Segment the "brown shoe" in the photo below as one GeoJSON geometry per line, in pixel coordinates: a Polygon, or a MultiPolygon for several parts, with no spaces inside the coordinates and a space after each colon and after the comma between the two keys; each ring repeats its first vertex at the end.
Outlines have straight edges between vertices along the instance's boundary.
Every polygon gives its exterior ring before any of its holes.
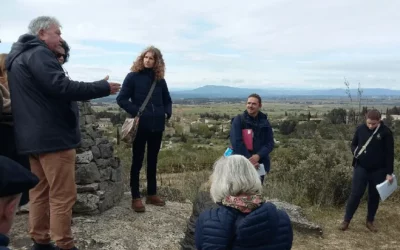
{"type": "Polygon", "coordinates": [[[132,202],[132,209],[136,212],[145,212],[145,206],[143,204],[141,199],[139,198],[135,199],[133,199],[132,202]]]}
{"type": "Polygon", "coordinates": [[[377,232],[378,231],[376,227],[374,226],[373,222],[369,221],[366,222],[366,227],[372,232],[377,232]]]}
{"type": "Polygon", "coordinates": [[[146,200],[146,204],[151,204],[157,206],[165,206],[165,201],[164,201],[157,195],[153,195],[151,196],[147,196],[146,200]]]}
{"type": "Polygon", "coordinates": [[[347,230],[349,226],[349,223],[351,222],[343,221],[340,226],[339,229],[343,231],[347,230]]]}

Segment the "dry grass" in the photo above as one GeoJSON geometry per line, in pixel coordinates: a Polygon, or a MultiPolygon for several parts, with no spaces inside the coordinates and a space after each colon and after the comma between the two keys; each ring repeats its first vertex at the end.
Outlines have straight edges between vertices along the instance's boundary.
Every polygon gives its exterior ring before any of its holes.
{"type": "Polygon", "coordinates": [[[344,213],[344,209],[326,209],[328,208],[317,209],[312,207],[305,210],[308,218],[322,226],[324,231],[324,235],[321,239],[311,236],[304,236],[303,234],[295,233],[294,244],[292,249],[296,250],[327,249],[361,249],[365,250],[386,249],[400,249],[400,204],[397,202],[382,202],[377,214],[375,223],[379,231],[375,233],[370,232],[365,226],[366,208],[366,204],[361,204],[355,215],[348,230],[344,232],[337,229],[342,220],[344,213]]]}

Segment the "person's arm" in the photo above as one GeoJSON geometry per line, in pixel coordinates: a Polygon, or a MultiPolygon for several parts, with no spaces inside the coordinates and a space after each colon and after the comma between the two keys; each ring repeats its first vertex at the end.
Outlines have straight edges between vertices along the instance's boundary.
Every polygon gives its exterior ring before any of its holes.
{"type": "Polygon", "coordinates": [[[394,164],[394,140],[392,132],[391,133],[390,129],[388,135],[386,135],[384,140],[385,154],[385,165],[386,163],[385,170],[387,175],[391,175],[393,174],[394,164]]]}
{"type": "Polygon", "coordinates": [[[162,91],[162,95],[163,101],[164,111],[167,116],[167,120],[168,119],[171,117],[172,113],[172,101],[168,88],[167,84],[165,80],[163,80],[162,91]]]}
{"type": "Polygon", "coordinates": [[[250,158],[251,156],[250,152],[247,149],[243,141],[242,136],[241,119],[240,115],[239,115],[234,118],[234,119],[231,126],[230,135],[230,141],[233,148],[234,154],[237,154],[242,155],[247,158],[250,158]]]}
{"type": "Polygon", "coordinates": [[[139,109],[136,105],[131,102],[130,99],[134,94],[134,77],[133,73],[129,73],[125,78],[123,82],[122,87],[116,99],[118,105],[133,117],[134,117],[138,114],[139,109]]]}
{"type": "Polygon", "coordinates": [[[274,147],[274,140],[272,127],[270,125],[268,121],[268,126],[264,128],[265,130],[266,136],[266,140],[265,144],[263,144],[257,153],[260,157],[260,159],[262,159],[266,157],[273,151],[274,147]]]}
{"type": "Polygon", "coordinates": [[[35,51],[28,60],[28,67],[34,78],[38,88],[42,90],[45,93],[53,97],[73,101],[83,101],[108,96],[111,90],[108,81],[104,80],[93,82],[79,82],[70,80],[65,74],[61,66],[55,58],[51,51],[46,49],[35,51]]]}
{"type": "Polygon", "coordinates": [[[357,129],[353,137],[351,145],[351,151],[354,157],[356,154],[355,150],[356,150],[358,146],[358,129],[357,129]]]}

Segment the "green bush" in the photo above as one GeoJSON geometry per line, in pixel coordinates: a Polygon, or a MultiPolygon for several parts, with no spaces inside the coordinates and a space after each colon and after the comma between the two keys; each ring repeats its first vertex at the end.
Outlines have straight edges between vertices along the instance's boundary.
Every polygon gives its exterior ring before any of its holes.
{"type": "Polygon", "coordinates": [[[267,180],[271,182],[290,184],[286,185],[287,191],[285,195],[280,191],[282,198],[297,203],[307,203],[315,205],[341,205],[345,203],[350,193],[352,169],[351,164],[352,158],[348,144],[343,141],[331,141],[327,142],[321,139],[316,138],[312,140],[307,140],[297,141],[297,145],[286,147],[281,147],[275,150],[272,157],[272,162],[271,173],[267,180]],[[287,188],[291,184],[292,188],[287,188]]]}

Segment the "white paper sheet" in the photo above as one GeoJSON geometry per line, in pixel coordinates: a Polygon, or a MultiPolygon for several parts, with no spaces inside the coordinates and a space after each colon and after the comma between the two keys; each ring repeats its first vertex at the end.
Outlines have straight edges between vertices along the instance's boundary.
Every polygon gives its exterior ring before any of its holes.
{"type": "Polygon", "coordinates": [[[263,164],[259,164],[259,169],[258,167],[257,171],[259,174],[261,176],[266,174],[265,168],[263,164]]]}
{"type": "Polygon", "coordinates": [[[386,180],[383,182],[377,185],[376,186],[378,192],[380,196],[382,201],[386,200],[397,188],[397,180],[395,175],[393,173],[393,180],[392,184],[388,184],[390,183],[386,180]]]}

